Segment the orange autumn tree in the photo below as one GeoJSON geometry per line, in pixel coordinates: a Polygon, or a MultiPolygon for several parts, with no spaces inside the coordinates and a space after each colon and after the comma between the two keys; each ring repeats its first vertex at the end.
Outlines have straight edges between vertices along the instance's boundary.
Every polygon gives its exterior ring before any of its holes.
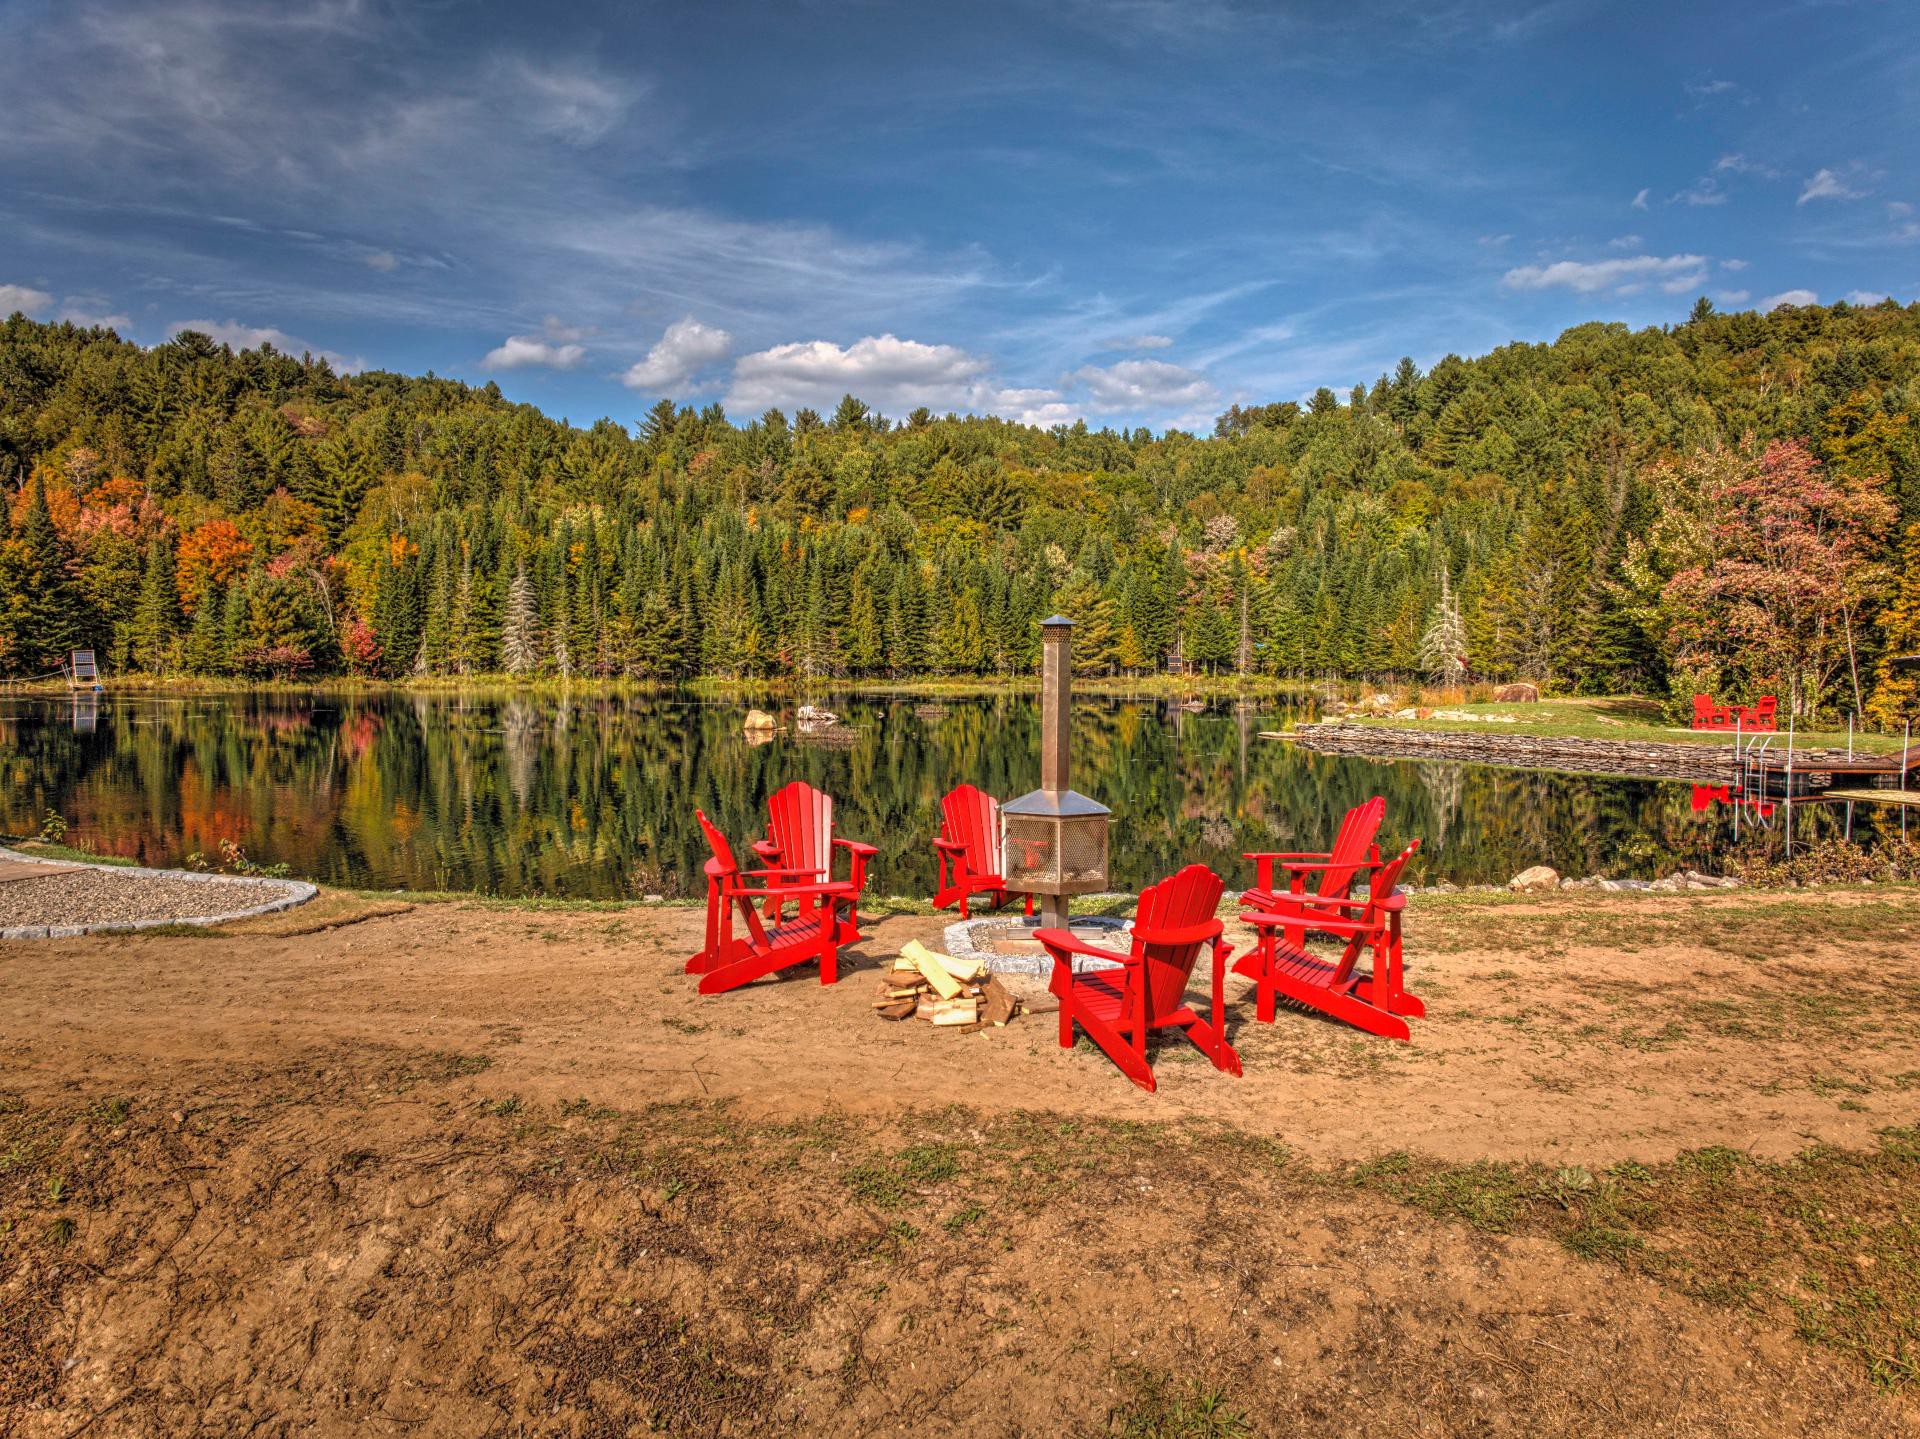
{"type": "Polygon", "coordinates": [[[200,524],[182,537],[177,547],[176,560],[177,585],[183,614],[191,617],[211,590],[224,586],[247,570],[254,548],[231,520],[213,519],[200,524]]]}

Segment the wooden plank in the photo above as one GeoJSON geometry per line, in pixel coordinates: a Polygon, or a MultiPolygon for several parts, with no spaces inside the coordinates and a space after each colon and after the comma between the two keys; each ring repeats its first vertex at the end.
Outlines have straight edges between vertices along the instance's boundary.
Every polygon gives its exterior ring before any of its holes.
{"type": "Polygon", "coordinates": [[[32,862],[4,859],[0,859],[0,883],[41,878],[64,873],[77,872],[87,867],[82,865],[63,862],[32,862]]]}
{"type": "Polygon", "coordinates": [[[1855,801],[1920,806],[1920,790],[1860,788],[1833,789],[1826,792],[1825,798],[1855,801]]]}

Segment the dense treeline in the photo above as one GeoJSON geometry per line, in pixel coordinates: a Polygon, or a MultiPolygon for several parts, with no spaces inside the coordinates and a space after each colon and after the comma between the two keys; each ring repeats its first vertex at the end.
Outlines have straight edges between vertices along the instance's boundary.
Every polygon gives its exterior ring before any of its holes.
{"type": "Polygon", "coordinates": [[[1885,662],[1920,636],[1920,436],[1909,423],[1920,372],[1920,307],[1811,307],[1721,316],[1703,302],[1684,326],[1638,331],[1601,323],[1420,372],[1410,361],[1351,394],[1227,411],[1207,438],[928,415],[889,421],[849,396],[832,416],[772,411],[748,423],[662,401],[637,426],[568,427],[484,387],[376,372],[347,377],[266,348],[235,353],[191,332],[148,350],[103,331],[11,319],[0,330],[0,483],[10,503],[10,536],[0,554],[0,674],[42,674],[71,646],[92,645],[112,669],[217,675],[536,673],[650,678],[1007,673],[1037,660],[1036,619],[1055,609],[1077,617],[1076,656],[1090,670],[1525,676],[1573,690],[1780,684],[1806,708],[1881,694],[1883,718],[1912,708],[1912,683],[1885,662]],[[1809,587],[1806,556],[1833,556],[1809,587]]]}

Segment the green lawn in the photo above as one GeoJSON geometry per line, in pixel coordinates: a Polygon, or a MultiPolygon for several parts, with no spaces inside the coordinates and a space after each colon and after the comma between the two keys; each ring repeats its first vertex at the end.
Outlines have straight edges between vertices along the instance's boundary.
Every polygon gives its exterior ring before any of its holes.
{"type": "MultiPolygon", "coordinates": [[[[1670,741],[1731,746],[1733,733],[1696,732],[1667,720],[1657,700],[1628,696],[1544,700],[1537,703],[1492,703],[1431,706],[1445,713],[1514,716],[1514,723],[1437,718],[1410,720],[1359,718],[1353,722],[1381,727],[1444,731],[1462,731],[1636,741],[1670,741]]],[[[1845,748],[1849,738],[1843,729],[1797,730],[1793,737],[1796,748],[1845,748]]],[[[1876,734],[1855,730],[1854,741],[1856,751],[1883,752],[1899,748],[1899,734],[1876,734]]],[[[1785,749],[1787,735],[1783,722],[1774,748],[1785,749]]]]}

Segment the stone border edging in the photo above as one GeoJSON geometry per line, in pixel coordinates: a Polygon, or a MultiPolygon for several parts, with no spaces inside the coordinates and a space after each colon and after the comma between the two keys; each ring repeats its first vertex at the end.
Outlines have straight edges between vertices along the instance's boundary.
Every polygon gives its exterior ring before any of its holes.
{"type": "MultiPolygon", "coordinates": [[[[1023,975],[1044,978],[1052,974],[1052,962],[1044,952],[1034,956],[1001,954],[974,944],[975,929],[1017,930],[1021,928],[1034,929],[1040,927],[1040,918],[1014,914],[987,914],[975,919],[956,922],[945,927],[943,938],[947,953],[957,959],[980,958],[991,973],[1023,975]]],[[[1132,921],[1109,916],[1075,916],[1074,924],[1123,934],[1131,929],[1132,921]]],[[[1117,958],[1111,965],[1088,957],[1074,956],[1072,962],[1076,974],[1092,969],[1121,968],[1122,962],[1117,958]]]]}
{"type": "MultiPolygon", "coordinates": [[[[154,918],[80,925],[22,926],[0,928],[0,940],[56,939],[78,937],[92,933],[140,930],[169,925],[210,926],[297,907],[313,899],[318,893],[317,886],[309,882],[260,876],[228,876],[195,871],[101,864],[62,860],[57,862],[117,874],[175,879],[213,884],[251,883],[278,886],[286,890],[282,897],[236,911],[183,917],[154,918]]],[[[0,857],[30,864],[53,863],[0,846],[0,857]]]]}

